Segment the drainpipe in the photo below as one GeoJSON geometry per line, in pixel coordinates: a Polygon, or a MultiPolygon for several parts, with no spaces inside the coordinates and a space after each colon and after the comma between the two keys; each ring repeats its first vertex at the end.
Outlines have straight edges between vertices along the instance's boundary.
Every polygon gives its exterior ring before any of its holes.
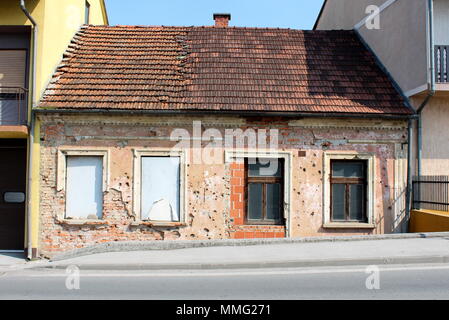
{"type": "Polygon", "coordinates": [[[429,47],[430,69],[430,90],[427,96],[423,102],[417,110],[418,117],[417,148],[417,159],[418,157],[417,166],[417,173],[418,177],[422,175],[422,116],[422,112],[428,104],[431,99],[435,94],[435,70],[434,47],[433,22],[433,0],[428,0],[428,10],[429,28],[428,32],[430,49],[429,47]]]}
{"type": "Polygon", "coordinates": [[[37,45],[38,25],[26,8],[25,4],[25,0],[20,0],[20,7],[23,12],[32,24],[33,26],[33,43],[32,66],[32,78],[31,103],[32,105],[30,117],[30,133],[28,147],[28,170],[27,193],[27,257],[30,261],[33,257],[32,246],[32,232],[31,228],[32,224],[31,220],[32,216],[31,192],[32,176],[33,153],[35,120],[33,111],[35,107],[36,103],[35,99],[36,85],[36,79],[37,45]]]}
{"type": "Polygon", "coordinates": [[[401,233],[407,233],[409,229],[408,224],[412,205],[411,201],[412,189],[412,172],[411,168],[412,158],[412,146],[413,120],[411,117],[408,121],[408,142],[407,149],[408,147],[407,154],[407,189],[406,193],[405,220],[406,223],[401,225],[401,233]]]}

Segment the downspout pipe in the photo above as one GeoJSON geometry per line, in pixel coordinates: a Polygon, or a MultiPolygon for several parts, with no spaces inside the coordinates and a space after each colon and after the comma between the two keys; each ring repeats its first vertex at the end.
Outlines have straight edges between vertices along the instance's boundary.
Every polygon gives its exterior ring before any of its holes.
{"type": "Polygon", "coordinates": [[[23,12],[33,26],[33,43],[32,66],[32,76],[31,84],[32,88],[31,93],[31,103],[30,124],[29,122],[30,131],[28,147],[28,159],[27,204],[27,257],[29,260],[33,259],[32,240],[32,214],[31,193],[33,162],[33,154],[34,136],[35,120],[34,109],[36,105],[35,95],[36,91],[36,78],[37,46],[38,25],[27,9],[25,5],[25,0],[20,0],[20,7],[23,12]]]}
{"type": "Polygon", "coordinates": [[[433,4],[433,0],[428,0],[428,24],[429,48],[430,74],[430,90],[427,96],[417,110],[418,117],[417,122],[418,122],[417,129],[417,175],[420,176],[422,175],[422,144],[423,146],[422,137],[422,113],[424,109],[428,104],[431,99],[435,94],[435,65],[434,46],[435,48],[434,39],[434,35],[433,4]]]}
{"type": "Polygon", "coordinates": [[[409,219],[411,210],[412,192],[412,164],[411,166],[412,160],[412,144],[413,124],[413,120],[411,117],[408,121],[408,142],[407,149],[408,147],[407,154],[407,183],[406,181],[407,186],[406,197],[406,205],[405,209],[406,211],[406,215],[405,219],[406,223],[402,224],[401,229],[401,233],[407,233],[409,229],[409,219]]]}

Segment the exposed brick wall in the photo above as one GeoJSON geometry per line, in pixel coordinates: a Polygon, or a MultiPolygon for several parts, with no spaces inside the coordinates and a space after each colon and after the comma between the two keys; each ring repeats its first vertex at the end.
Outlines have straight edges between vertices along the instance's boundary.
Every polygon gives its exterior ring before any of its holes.
{"type": "Polygon", "coordinates": [[[285,226],[267,225],[251,225],[245,224],[245,215],[246,205],[245,201],[246,197],[245,190],[246,182],[245,165],[243,162],[239,163],[235,162],[230,164],[231,176],[230,182],[231,188],[231,218],[233,219],[231,231],[231,237],[235,239],[264,238],[280,238],[285,237],[285,226]]]}
{"type": "Polygon", "coordinates": [[[230,163],[231,177],[230,181],[231,191],[231,197],[230,195],[231,203],[231,217],[233,220],[233,225],[244,225],[245,195],[245,167],[244,163],[230,163]]]}
{"type": "Polygon", "coordinates": [[[332,235],[376,234],[393,232],[394,208],[398,200],[394,194],[403,194],[394,188],[395,164],[395,146],[401,146],[406,136],[406,123],[380,121],[372,124],[376,128],[364,127],[363,121],[337,120],[304,121],[290,124],[288,120],[267,118],[258,120],[227,117],[204,118],[131,116],[65,115],[39,115],[41,123],[40,206],[40,253],[49,256],[59,252],[111,241],[140,241],[173,239],[192,240],[239,238],[273,238],[285,236],[285,228],[281,226],[256,226],[244,224],[245,205],[244,200],[244,165],[240,163],[225,163],[225,148],[216,148],[221,162],[214,164],[188,164],[187,169],[185,226],[159,227],[147,225],[134,226],[135,214],[133,210],[133,149],[157,149],[174,147],[178,141],[169,141],[170,134],[174,128],[184,128],[191,133],[193,120],[202,120],[203,130],[214,127],[222,133],[228,128],[279,129],[279,149],[292,153],[289,237],[332,235]],[[326,150],[373,153],[376,158],[375,197],[375,229],[333,229],[323,228],[323,188],[323,155],[326,150]],[[108,190],[103,194],[103,224],[71,225],[60,223],[57,217],[65,212],[65,193],[57,189],[58,150],[62,147],[89,148],[95,147],[110,151],[110,173],[108,190]],[[350,143],[349,141],[370,141],[350,143]]]}

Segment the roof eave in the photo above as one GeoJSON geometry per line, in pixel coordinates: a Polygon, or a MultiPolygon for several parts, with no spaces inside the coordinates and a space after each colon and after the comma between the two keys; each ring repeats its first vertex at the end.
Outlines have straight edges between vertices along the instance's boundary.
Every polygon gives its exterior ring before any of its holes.
{"type": "Polygon", "coordinates": [[[200,110],[196,111],[192,110],[165,110],[121,109],[77,108],[38,108],[33,110],[37,113],[44,114],[58,113],[63,114],[97,114],[120,115],[126,114],[131,115],[137,114],[140,115],[144,114],[151,115],[218,115],[216,114],[237,116],[254,117],[266,116],[275,117],[302,118],[348,118],[371,119],[407,120],[417,116],[413,114],[397,114],[375,113],[347,113],[325,112],[290,112],[268,111],[237,111],[231,110],[227,111],[221,110],[200,110]]]}

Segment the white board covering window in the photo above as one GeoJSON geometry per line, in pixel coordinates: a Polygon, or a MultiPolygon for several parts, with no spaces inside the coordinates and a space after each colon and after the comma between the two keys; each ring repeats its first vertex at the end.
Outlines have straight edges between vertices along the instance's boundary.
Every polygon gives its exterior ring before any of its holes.
{"type": "Polygon", "coordinates": [[[180,221],[180,157],[161,157],[154,156],[150,157],[141,157],[141,220],[164,221],[171,221],[176,222],[180,221]]]}
{"type": "Polygon", "coordinates": [[[103,197],[102,187],[103,181],[103,158],[98,156],[68,156],[66,161],[67,165],[66,178],[66,218],[77,219],[93,219],[102,217],[103,197]]]}

